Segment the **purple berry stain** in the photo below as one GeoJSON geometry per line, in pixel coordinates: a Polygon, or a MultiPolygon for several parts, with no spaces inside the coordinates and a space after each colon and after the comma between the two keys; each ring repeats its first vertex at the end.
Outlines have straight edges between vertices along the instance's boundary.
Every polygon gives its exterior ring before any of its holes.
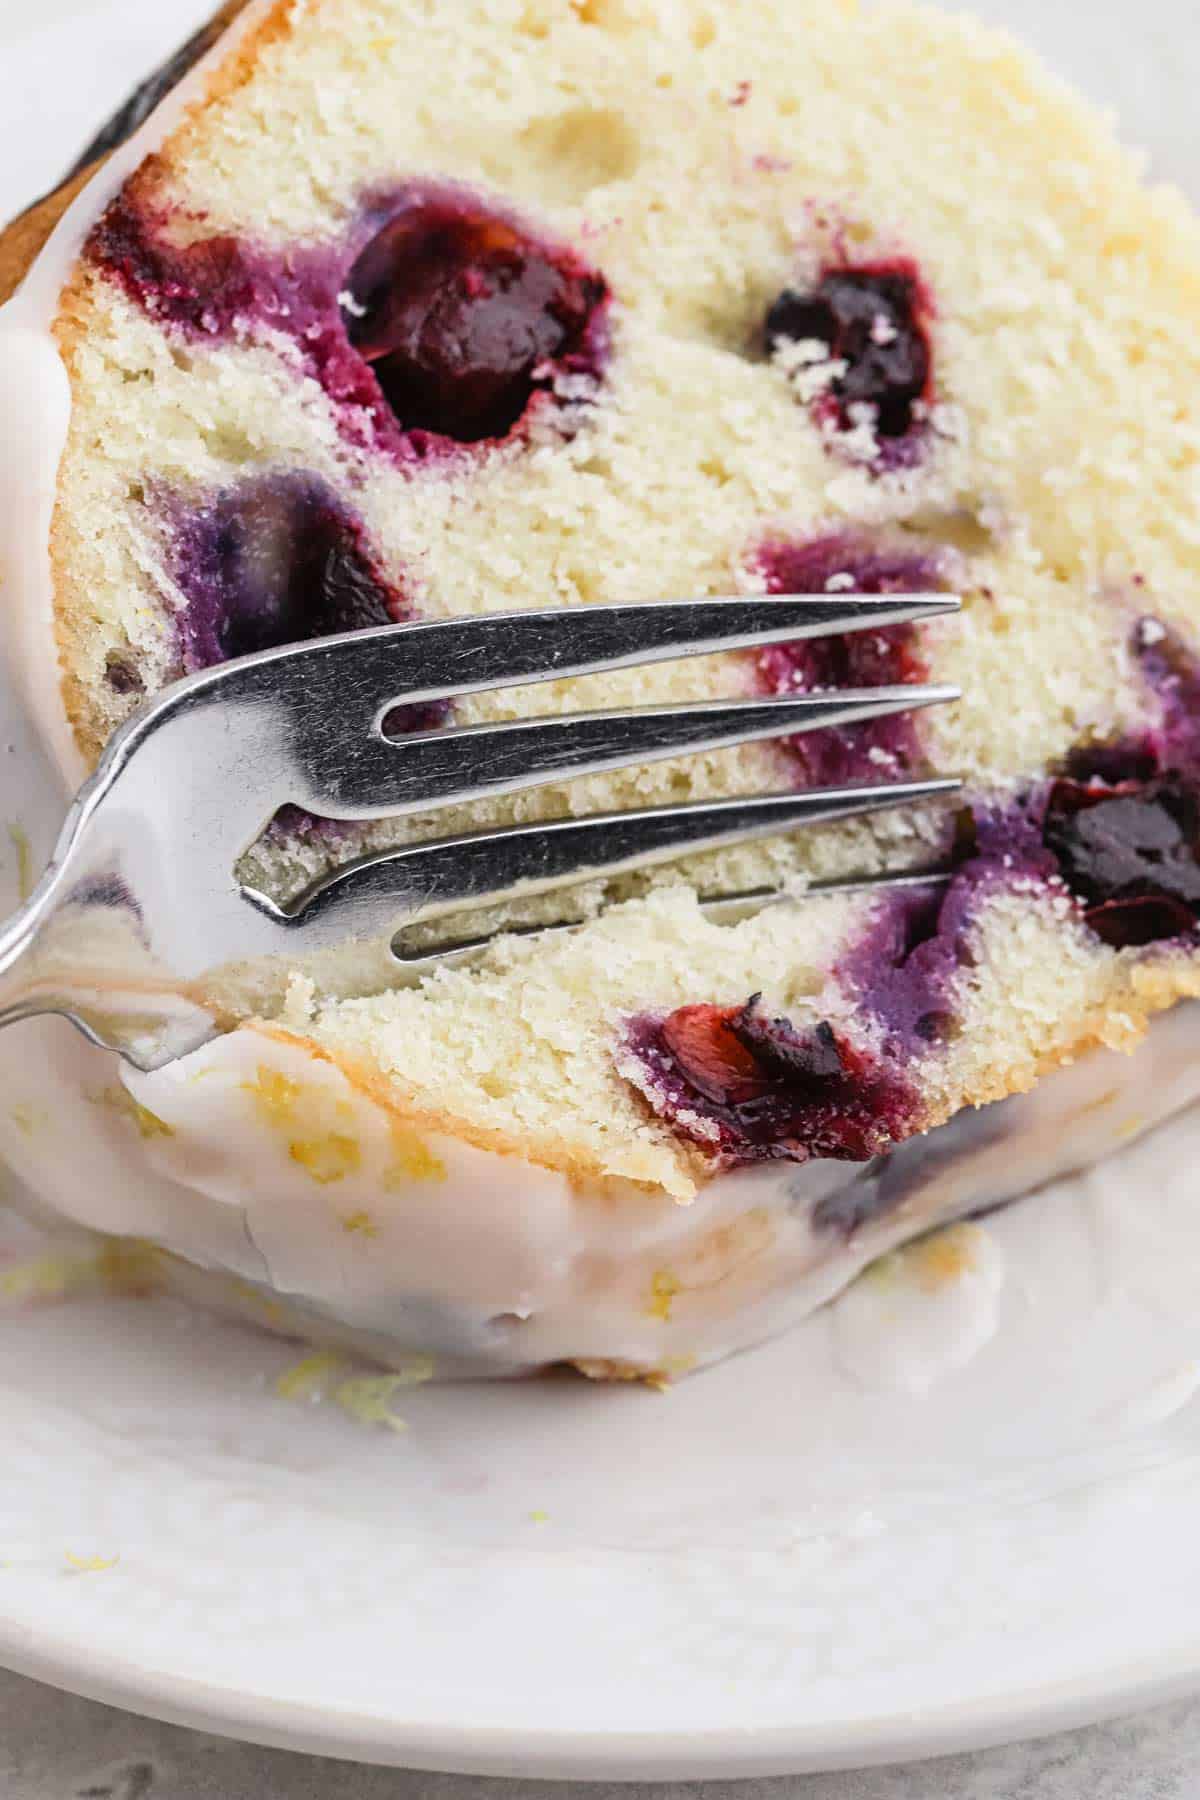
{"type": "Polygon", "coordinates": [[[1137,948],[1194,934],[1200,917],[1200,659],[1178,632],[1152,617],[1142,617],[1133,630],[1129,648],[1147,691],[1151,722],[1138,738],[1079,748],[1045,794],[1041,835],[1065,882],[1080,903],[1089,926],[1112,948],[1137,948]]]}
{"type": "MultiPolygon", "coordinates": [[[[929,590],[945,586],[945,572],[937,556],[882,548],[864,535],[847,532],[803,543],[767,542],[752,559],[768,593],[781,595],[828,594],[842,591],[873,595],[929,590]]],[[[913,626],[905,625],[768,646],[754,653],[764,690],[775,695],[923,681],[928,672],[913,626]]],[[[794,763],[797,787],[836,785],[851,781],[903,778],[922,763],[915,715],[904,713],[877,720],[798,734],[784,741],[794,763]]]]}
{"type": "Polygon", "coordinates": [[[284,473],[261,475],[176,513],[174,537],[174,572],[188,603],[178,619],[184,662],[189,673],[239,656],[338,633],[398,622],[412,615],[402,598],[386,580],[367,545],[364,529],[330,488],[316,477],[284,473]]]}
{"type": "Polygon", "coordinates": [[[623,1066],[637,1068],[635,1083],[655,1113],[727,1167],[778,1159],[805,1161],[814,1156],[862,1162],[885,1153],[917,1126],[916,1096],[908,1083],[822,1022],[802,1033],[785,1017],[772,1017],[755,994],[743,1006],[687,1005],[659,1018],[645,1013],[628,1021],[623,1047],[623,1066]]]}
{"type": "Polygon", "coordinates": [[[1063,779],[1052,784],[1046,807],[1042,840],[1055,857],[1065,883],[1082,903],[1087,924],[1112,948],[1136,947],[1193,933],[1200,915],[1200,802],[1195,788],[1169,776],[1148,782],[1136,779],[1111,784],[1063,779]]]}
{"type": "MultiPolygon", "coordinates": [[[[1200,660],[1180,636],[1156,620],[1141,620],[1130,646],[1146,684],[1152,723],[1139,739],[1080,747],[1059,777],[1034,784],[1015,800],[963,808],[947,877],[883,898],[866,929],[839,959],[832,975],[873,1029],[870,1049],[849,1042],[826,1022],[801,1032],[787,1019],[770,1016],[755,995],[741,1008],[692,1003],[662,1017],[643,1013],[629,1021],[618,1061],[654,1113],[726,1168],[774,1159],[839,1158],[859,1162],[882,1156],[923,1126],[913,1070],[955,1038],[963,987],[975,962],[971,927],[992,892],[1008,888],[1067,890],[1076,897],[1086,924],[1112,949],[1133,949],[1194,936],[1200,919],[1200,660]]],[[[863,1221],[853,1210],[847,1220],[829,1215],[829,1227],[853,1230],[863,1221]]]]}
{"type": "Polygon", "coordinates": [[[1040,840],[1035,804],[1024,799],[992,808],[979,803],[960,812],[957,839],[948,852],[949,877],[890,894],[878,904],[871,924],[838,962],[835,972],[839,984],[880,1031],[883,1057],[900,1068],[953,1040],[958,1028],[960,979],[974,965],[971,926],[992,892],[1020,883],[1031,889],[1057,882],[1055,859],[1040,840]]]}
{"type": "Polygon", "coordinates": [[[404,465],[457,451],[461,445],[508,436],[535,410],[560,407],[562,394],[579,401],[598,385],[607,355],[608,284],[570,248],[548,243],[477,195],[415,183],[370,195],[339,242],[269,249],[226,233],[179,242],[168,213],[143,201],[134,183],[121,190],[87,240],[88,259],[105,270],[148,315],[193,340],[253,342],[281,334],[291,340],[304,368],[334,402],[341,429],[351,441],[384,451],[404,465]]]}
{"type": "MultiPolygon", "coordinates": [[[[328,485],[313,475],[278,472],[253,476],[231,489],[186,505],[175,498],[166,503],[172,519],[173,572],[186,603],[177,616],[182,665],[190,673],[242,655],[346,632],[404,622],[414,617],[413,609],[380,567],[361,523],[328,485]]],[[[440,702],[424,706],[396,706],[384,722],[389,736],[443,725],[448,708],[440,702]]]]}
{"type": "Polygon", "coordinates": [[[933,354],[929,327],[933,310],[930,297],[914,264],[898,261],[857,267],[828,267],[811,290],[785,288],[768,310],[764,326],[765,344],[770,355],[795,342],[819,343],[838,370],[814,404],[817,418],[840,432],[852,429],[866,416],[879,439],[893,446],[912,435],[933,390],[933,354]]]}
{"type": "Polygon", "coordinates": [[[370,240],[351,268],[342,302],[349,340],[372,369],[389,405],[404,429],[428,431],[465,442],[504,437],[524,415],[534,395],[548,395],[557,376],[595,374],[597,317],[606,299],[605,283],[573,254],[539,244],[506,218],[445,197],[405,207],[370,240]]]}

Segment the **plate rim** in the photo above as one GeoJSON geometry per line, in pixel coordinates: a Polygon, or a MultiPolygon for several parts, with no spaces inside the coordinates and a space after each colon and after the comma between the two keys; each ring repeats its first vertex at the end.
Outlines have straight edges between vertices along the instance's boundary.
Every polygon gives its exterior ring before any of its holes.
{"type": "Polygon", "coordinates": [[[720,1728],[709,1731],[590,1730],[434,1724],[335,1705],[319,1712],[306,1703],[228,1688],[194,1677],[173,1675],[132,1659],[0,1618],[0,1665],[71,1694],[175,1725],[267,1747],[389,1767],[501,1778],[655,1781],[765,1778],[902,1764],[1044,1738],[1184,1699],[1200,1691],[1200,1636],[1190,1646],[1110,1666],[1083,1679],[1002,1690],[985,1698],[819,1726],[720,1728]]]}

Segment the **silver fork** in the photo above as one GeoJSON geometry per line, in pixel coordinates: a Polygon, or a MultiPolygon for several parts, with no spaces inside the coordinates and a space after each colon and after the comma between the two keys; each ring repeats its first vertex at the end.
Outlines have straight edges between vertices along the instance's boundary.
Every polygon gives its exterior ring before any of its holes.
{"type": "MultiPolygon", "coordinates": [[[[284,906],[238,881],[234,867],[279,808],[289,803],[321,816],[354,822],[419,812],[638,762],[863,721],[959,697],[955,687],[914,685],[561,715],[387,737],[383,724],[392,709],[490,689],[802,638],[891,626],[956,611],[958,598],[934,593],[874,597],[840,593],[818,597],[723,598],[484,616],[385,627],[250,656],[179,681],[138,711],[112,739],[98,767],[72,804],[48,868],[23,908],[0,929],[0,1025],[40,1014],[63,1014],[93,1041],[148,1071],[197,1048],[223,1028],[212,971],[264,956],[296,960],[351,939],[380,943],[397,978],[404,960],[391,950],[404,926],[444,918],[451,939],[455,913],[620,873],[742,841],[948,794],[959,784],[940,778],[639,809],[435,839],[347,862],[284,906]]],[[[772,896],[730,896],[734,907],[772,896]]]]}

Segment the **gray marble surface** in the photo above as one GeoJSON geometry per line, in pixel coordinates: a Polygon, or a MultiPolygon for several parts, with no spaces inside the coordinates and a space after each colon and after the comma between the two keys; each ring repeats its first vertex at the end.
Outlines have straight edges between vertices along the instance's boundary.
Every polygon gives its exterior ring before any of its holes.
{"type": "Polygon", "coordinates": [[[1200,1795],[1200,1699],[1160,1708],[1131,1719],[993,1751],[877,1770],[757,1781],[629,1785],[510,1781],[387,1770],[247,1746],[150,1721],[54,1691],[14,1675],[0,1674],[0,1793],[4,1800],[520,1800],[564,1800],[581,1793],[594,1800],[930,1800],[1197,1800],[1200,1795]]]}

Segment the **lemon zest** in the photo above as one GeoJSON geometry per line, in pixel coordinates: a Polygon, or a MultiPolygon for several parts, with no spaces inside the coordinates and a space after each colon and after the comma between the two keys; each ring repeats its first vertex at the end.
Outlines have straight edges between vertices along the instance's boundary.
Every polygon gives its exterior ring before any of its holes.
{"type": "Polygon", "coordinates": [[[264,1294],[248,1282],[239,1279],[232,1282],[232,1290],[237,1296],[259,1308],[265,1320],[271,1323],[280,1324],[285,1322],[286,1316],[283,1306],[279,1301],[264,1294]]]}
{"type": "Polygon", "coordinates": [[[443,1160],[435,1154],[412,1128],[394,1120],[391,1131],[392,1161],[384,1173],[383,1184],[386,1191],[394,1191],[413,1181],[444,1181],[447,1173],[443,1160]]]}
{"type": "Polygon", "coordinates": [[[333,1395],[337,1403],[351,1418],[364,1425],[380,1425],[398,1433],[408,1430],[407,1422],[391,1411],[391,1401],[397,1390],[411,1384],[400,1373],[378,1376],[355,1377],[340,1383],[333,1395]]]}
{"type": "Polygon", "coordinates": [[[253,1097],[256,1107],[270,1125],[287,1125],[293,1120],[297,1103],[301,1093],[301,1084],[266,1064],[259,1064],[256,1081],[242,1083],[242,1088],[253,1097]]]}
{"type": "Polygon", "coordinates": [[[894,1287],[905,1281],[918,1283],[923,1291],[932,1292],[971,1273],[978,1266],[981,1238],[980,1228],[967,1220],[937,1229],[900,1248],[887,1253],[867,1266],[857,1279],[886,1288],[894,1287]]]}
{"type": "Polygon", "coordinates": [[[25,1136],[32,1136],[38,1125],[44,1122],[45,1115],[36,1111],[32,1106],[26,1103],[21,1103],[11,1109],[10,1115],[14,1123],[25,1136]]]}
{"type": "Polygon", "coordinates": [[[975,1260],[975,1246],[969,1234],[953,1226],[927,1238],[913,1248],[913,1260],[922,1283],[927,1289],[934,1289],[959,1278],[973,1267],[975,1260]]]}
{"type": "Polygon", "coordinates": [[[101,1282],[112,1292],[129,1296],[142,1296],[160,1287],[162,1278],[162,1254],[157,1246],[141,1238],[118,1239],[103,1244],[96,1257],[96,1271],[101,1282]]]}
{"type": "Polygon", "coordinates": [[[20,1303],[41,1299],[59,1299],[82,1291],[97,1281],[97,1257],[93,1254],[68,1254],[49,1252],[39,1257],[0,1270],[0,1297],[20,1303]]]}
{"type": "Polygon", "coordinates": [[[341,1224],[348,1234],[357,1235],[367,1238],[376,1238],[379,1234],[379,1227],[368,1212],[360,1210],[353,1213],[341,1215],[341,1224]]]}
{"type": "Polygon", "coordinates": [[[679,1292],[681,1285],[677,1277],[667,1270],[660,1270],[654,1275],[651,1287],[651,1299],[647,1309],[647,1315],[668,1323],[672,1315],[672,1304],[675,1297],[679,1292]]]}
{"type": "Polygon", "coordinates": [[[110,1570],[120,1562],[119,1552],[108,1559],[97,1555],[85,1556],[78,1556],[68,1550],[65,1554],[65,1561],[74,1569],[82,1573],[97,1573],[110,1570]]]}
{"type": "Polygon", "coordinates": [[[361,1165],[362,1153],[358,1138],[331,1131],[323,1136],[305,1140],[293,1140],[289,1145],[289,1156],[319,1184],[325,1185],[342,1180],[349,1174],[357,1172],[361,1165]]]}
{"type": "Polygon", "coordinates": [[[304,1358],[279,1376],[275,1385],[278,1396],[286,1401],[315,1400],[323,1398],[326,1382],[343,1367],[345,1359],[335,1352],[316,1352],[304,1358]]]}
{"type": "Polygon", "coordinates": [[[22,902],[27,901],[34,887],[34,881],[31,844],[28,834],[19,823],[10,823],[8,830],[10,841],[16,853],[18,898],[22,902]]]}
{"type": "Polygon", "coordinates": [[[174,1128],[142,1104],[123,1086],[115,1085],[86,1096],[90,1103],[108,1108],[119,1115],[128,1118],[136,1127],[143,1140],[150,1140],[159,1137],[171,1138],[175,1135],[174,1128]]]}

